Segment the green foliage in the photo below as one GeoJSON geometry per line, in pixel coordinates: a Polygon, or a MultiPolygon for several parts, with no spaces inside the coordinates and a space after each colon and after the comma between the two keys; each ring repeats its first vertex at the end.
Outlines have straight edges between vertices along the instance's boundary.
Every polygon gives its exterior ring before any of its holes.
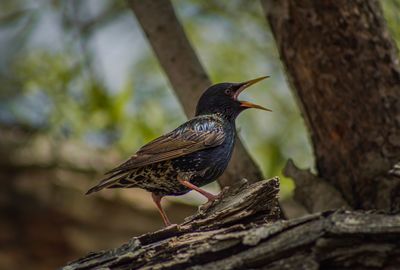
{"type": "Polygon", "coordinates": [[[383,7],[384,14],[390,31],[393,37],[393,38],[397,44],[397,47],[400,48],[400,0],[386,0],[384,1],[380,1],[383,7]]]}
{"type": "MultiPolygon", "coordinates": [[[[15,61],[15,73],[22,84],[23,96],[38,95],[47,99],[46,106],[51,106],[44,115],[46,126],[41,130],[53,136],[64,137],[70,137],[83,139],[90,134],[89,140],[101,140],[97,146],[106,146],[112,144],[127,152],[131,152],[140,145],[164,131],[166,122],[174,120],[166,117],[165,110],[159,106],[157,97],[146,101],[132,110],[135,92],[132,80],[128,79],[122,88],[114,93],[110,92],[102,81],[94,76],[84,76],[83,67],[75,57],[67,53],[50,53],[42,51],[33,51],[15,61]]],[[[28,121],[23,114],[18,114],[18,103],[16,109],[16,115],[22,117],[16,121],[28,121]]]]}

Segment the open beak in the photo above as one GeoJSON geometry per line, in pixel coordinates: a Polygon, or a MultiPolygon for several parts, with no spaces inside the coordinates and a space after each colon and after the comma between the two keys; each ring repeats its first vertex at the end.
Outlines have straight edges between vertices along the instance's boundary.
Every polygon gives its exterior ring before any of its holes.
{"type": "Polygon", "coordinates": [[[271,112],[273,111],[269,109],[264,107],[250,102],[244,101],[240,101],[241,105],[239,106],[246,108],[254,108],[263,110],[271,112]]]}
{"type": "MultiPolygon", "coordinates": [[[[238,97],[241,92],[252,85],[262,80],[269,78],[269,76],[264,76],[258,78],[241,83],[240,83],[237,85],[238,87],[234,95],[234,99],[237,100],[238,97]]],[[[239,106],[246,108],[254,108],[263,110],[267,111],[271,111],[271,110],[256,104],[250,103],[252,102],[243,101],[239,101],[241,105],[239,106]]]]}

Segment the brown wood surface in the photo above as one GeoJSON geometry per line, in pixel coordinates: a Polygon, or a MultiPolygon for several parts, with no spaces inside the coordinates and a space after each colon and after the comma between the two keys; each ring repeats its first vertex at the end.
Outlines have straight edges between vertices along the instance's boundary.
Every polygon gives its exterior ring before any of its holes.
{"type": "Polygon", "coordinates": [[[63,267],[64,270],[81,269],[280,269],[395,269],[400,263],[400,215],[386,215],[377,213],[349,212],[344,211],[319,213],[287,221],[279,220],[279,208],[276,198],[278,190],[278,178],[258,182],[251,185],[244,183],[225,191],[221,200],[211,205],[203,207],[194,215],[186,219],[185,223],[171,226],[165,229],[133,238],[126,244],[113,250],[94,252],[63,267]]]}
{"type": "Polygon", "coordinates": [[[398,53],[386,27],[379,1],[373,0],[329,0],[325,1],[315,0],[306,1],[290,0],[261,0],[289,79],[296,94],[310,133],[319,177],[337,188],[350,206],[357,209],[382,209],[392,211],[400,211],[400,178],[391,172],[400,159],[400,74],[398,53]]]}

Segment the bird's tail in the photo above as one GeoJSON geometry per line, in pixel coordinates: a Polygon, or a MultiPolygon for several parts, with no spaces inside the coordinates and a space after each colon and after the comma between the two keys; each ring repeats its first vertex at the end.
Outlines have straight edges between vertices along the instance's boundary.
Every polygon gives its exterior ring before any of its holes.
{"type": "Polygon", "coordinates": [[[89,189],[85,194],[86,195],[88,195],[92,193],[97,192],[105,188],[108,188],[118,183],[118,182],[126,177],[127,173],[123,173],[123,176],[122,174],[117,172],[101,180],[101,182],[95,186],[89,189]]]}
{"type": "Polygon", "coordinates": [[[92,193],[97,192],[107,187],[108,186],[103,184],[99,184],[89,189],[85,194],[86,195],[88,195],[92,193]]]}

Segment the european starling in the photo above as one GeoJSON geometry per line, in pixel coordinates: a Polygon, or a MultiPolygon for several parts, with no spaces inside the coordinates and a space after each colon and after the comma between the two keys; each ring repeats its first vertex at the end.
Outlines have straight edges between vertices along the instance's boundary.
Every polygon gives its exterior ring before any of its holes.
{"type": "Polygon", "coordinates": [[[195,117],[180,126],[174,130],[146,144],[135,154],[122,164],[108,172],[106,177],[97,185],[90,189],[87,194],[93,193],[105,188],[142,188],[152,193],[152,197],[161,215],[166,226],[171,225],[160,203],[163,196],[178,196],[194,190],[205,196],[210,202],[218,197],[198,187],[207,184],[217,179],[225,170],[231,157],[234,146],[236,133],[235,124],[236,117],[243,111],[249,108],[255,108],[270,111],[264,107],[247,102],[238,100],[238,95],[246,88],[269,77],[265,76],[259,78],[240,83],[221,83],[213,85],[206,90],[198,101],[195,117]]]}

